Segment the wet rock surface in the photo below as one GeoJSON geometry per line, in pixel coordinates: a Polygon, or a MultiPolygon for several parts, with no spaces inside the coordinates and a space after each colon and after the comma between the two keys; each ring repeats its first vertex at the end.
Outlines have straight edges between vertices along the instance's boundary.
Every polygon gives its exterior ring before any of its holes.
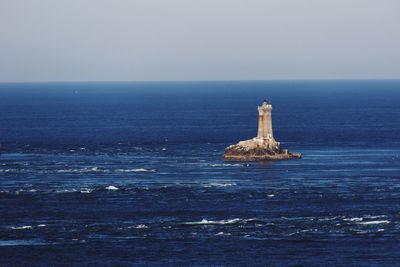
{"type": "Polygon", "coordinates": [[[302,157],[301,153],[291,153],[286,149],[281,149],[278,143],[265,140],[257,138],[253,138],[253,139],[242,141],[237,144],[229,146],[225,149],[224,158],[225,160],[240,161],[262,161],[277,160],[298,159],[302,157]]]}

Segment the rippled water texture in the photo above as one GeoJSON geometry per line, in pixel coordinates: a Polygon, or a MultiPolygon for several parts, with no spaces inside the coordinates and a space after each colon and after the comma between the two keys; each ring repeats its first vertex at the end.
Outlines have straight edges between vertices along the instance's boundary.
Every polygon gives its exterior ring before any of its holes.
{"type": "Polygon", "coordinates": [[[396,266],[400,260],[400,90],[400,82],[392,81],[350,82],[228,82],[61,84],[0,84],[0,140],[2,144],[0,159],[0,265],[49,266],[70,264],[81,265],[235,265],[284,266],[288,265],[321,266],[396,266]],[[221,158],[226,145],[255,136],[257,120],[256,106],[265,98],[272,100],[274,133],[277,140],[290,150],[303,153],[304,159],[264,163],[256,162],[224,162],[221,158]]]}

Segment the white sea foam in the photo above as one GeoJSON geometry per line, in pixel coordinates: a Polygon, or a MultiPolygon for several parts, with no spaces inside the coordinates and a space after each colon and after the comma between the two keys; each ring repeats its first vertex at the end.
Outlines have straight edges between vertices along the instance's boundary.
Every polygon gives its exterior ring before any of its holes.
{"type": "Polygon", "coordinates": [[[275,196],[274,194],[268,194],[267,196],[271,198],[275,196]]]}
{"type": "Polygon", "coordinates": [[[225,163],[221,164],[212,164],[209,166],[216,167],[226,167],[230,166],[233,167],[248,166],[246,165],[237,163],[233,164],[228,163],[225,163]]]}
{"type": "Polygon", "coordinates": [[[32,229],[32,226],[28,225],[24,226],[15,226],[11,227],[11,229],[16,230],[25,230],[32,229]]]}
{"type": "MultiPolygon", "coordinates": [[[[39,239],[25,240],[17,239],[19,240],[4,240],[0,241],[0,247],[13,246],[23,246],[30,245],[28,246],[46,245],[50,244],[52,243],[47,243],[40,240],[39,239]]],[[[53,244],[55,244],[54,242],[53,244]]]]}
{"type": "Polygon", "coordinates": [[[371,219],[384,218],[388,216],[385,215],[374,215],[376,216],[371,215],[367,215],[363,218],[371,219]]]}
{"type": "Polygon", "coordinates": [[[291,236],[299,234],[314,231],[311,229],[304,229],[306,230],[301,230],[287,234],[287,236],[291,236]]]}
{"type": "Polygon", "coordinates": [[[385,218],[388,216],[384,215],[366,215],[362,217],[354,217],[348,218],[344,218],[343,221],[356,222],[362,222],[367,223],[369,222],[364,220],[368,219],[366,220],[370,219],[374,219],[385,218]]]}
{"type": "Polygon", "coordinates": [[[385,229],[379,228],[379,229],[367,231],[356,231],[357,234],[366,234],[366,235],[370,234],[381,233],[385,231],[385,229]]]}
{"type": "Polygon", "coordinates": [[[377,221],[372,221],[358,222],[358,224],[367,225],[382,224],[387,224],[391,222],[388,220],[375,220],[377,221]]]}
{"type": "MultiPolygon", "coordinates": [[[[78,168],[74,169],[74,168],[67,169],[63,169],[55,170],[55,172],[60,173],[105,173],[114,172],[121,173],[140,172],[154,172],[158,171],[156,169],[138,168],[118,169],[113,170],[98,168],[100,167],[94,167],[88,168],[90,167],[87,167],[83,168],[78,168]]],[[[48,173],[48,171],[41,171],[41,173],[48,173]]]]}
{"type": "MultiPolygon", "coordinates": [[[[201,221],[193,222],[185,222],[182,224],[191,225],[219,225],[234,224],[242,222],[246,222],[250,220],[239,219],[240,218],[234,218],[236,219],[223,220],[211,221],[213,220],[202,219],[201,221]]],[[[251,220],[253,219],[249,219],[251,220]]]]}
{"type": "Polygon", "coordinates": [[[87,188],[83,188],[79,191],[82,193],[86,193],[87,194],[92,193],[93,189],[87,188]]]}
{"type": "Polygon", "coordinates": [[[203,187],[223,187],[236,186],[237,184],[233,182],[229,183],[214,182],[210,182],[212,183],[204,184],[203,187]]]}
{"type": "Polygon", "coordinates": [[[318,221],[329,221],[334,220],[340,217],[336,216],[332,216],[334,217],[329,217],[319,218],[318,221]]]}
{"type": "Polygon", "coordinates": [[[98,167],[84,167],[86,168],[72,169],[62,169],[55,171],[58,173],[84,173],[101,172],[109,172],[106,170],[101,169],[98,167]]]}
{"type": "Polygon", "coordinates": [[[59,193],[68,193],[77,192],[78,190],[73,188],[71,189],[67,189],[57,190],[54,192],[59,193]]]}
{"type": "Polygon", "coordinates": [[[63,169],[55,171],[58,173],[66,173],[75,172],[79,172],[79,170],[75,169],[63,169]]]}
{"type": "Polygon", "coordinates": [[[35,227],[46,227],[46,225],[44,224],[39,224],[35,227]]]}
{"type": "Polygon", "coordinates": [[[133,169],[117,169],[116,172],[128,173],[131,172],[156,172],[156,170],[154,169],[139,168],[135,168],[133,169]]]}
{"type": "Polygon", "coordinates": [[[229,236],[232,234],[223,232],[218,232],[218,233],[214,235],[219,236],[229,236]]]}
{"type": "Polygon", "coordinates": [[[129,229],[147,229],[150,227],[144,224],[137,224],[139,225],[134,225],[126,227],[129,229]]]}
{"type": "Polygon", "coordinates": [[[354,217],[352,218],[344,218],[343,221],[358,222],[362,221],[364,219],[360,217],[354,217]]]}
{"type": "Polygon", "coordinates": [[[112,185],[105,187],[106,190],[115,191],[119,189],[119,188],[116,187],[112,185]]]}

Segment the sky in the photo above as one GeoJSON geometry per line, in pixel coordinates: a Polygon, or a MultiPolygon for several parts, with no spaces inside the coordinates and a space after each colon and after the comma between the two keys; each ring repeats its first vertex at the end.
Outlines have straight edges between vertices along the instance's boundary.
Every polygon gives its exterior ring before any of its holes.
{"type": "Polygon", "coordinates": [[[0,0],[0,82],[87,81],[155,81],[178,80],[241,80],[358,79],[400,79],[400,0],[140,0],[0,0]]]}

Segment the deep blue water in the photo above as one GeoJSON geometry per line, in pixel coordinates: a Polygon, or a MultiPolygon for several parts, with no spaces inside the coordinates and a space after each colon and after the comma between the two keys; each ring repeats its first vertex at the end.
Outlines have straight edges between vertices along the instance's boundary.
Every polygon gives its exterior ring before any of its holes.
{"type": "Polygon", "coordinates": [[[0,266],[27,266],[84,265],[97,266],[165,265],[170,266],[192,265],[311,266],[397,266],[400,258],[400,81],[261,81],[254,82],[93,83],[0,84],[0,142],[2,146],[0,157],[0,266]],[[265,163],[223,162],[222,156],[225,146],[254,137],[257,129],[257,107],[264,98],[273,103],[273,124],[275,138],[292,151],[304,153],[303,159],[265,163]]]}

